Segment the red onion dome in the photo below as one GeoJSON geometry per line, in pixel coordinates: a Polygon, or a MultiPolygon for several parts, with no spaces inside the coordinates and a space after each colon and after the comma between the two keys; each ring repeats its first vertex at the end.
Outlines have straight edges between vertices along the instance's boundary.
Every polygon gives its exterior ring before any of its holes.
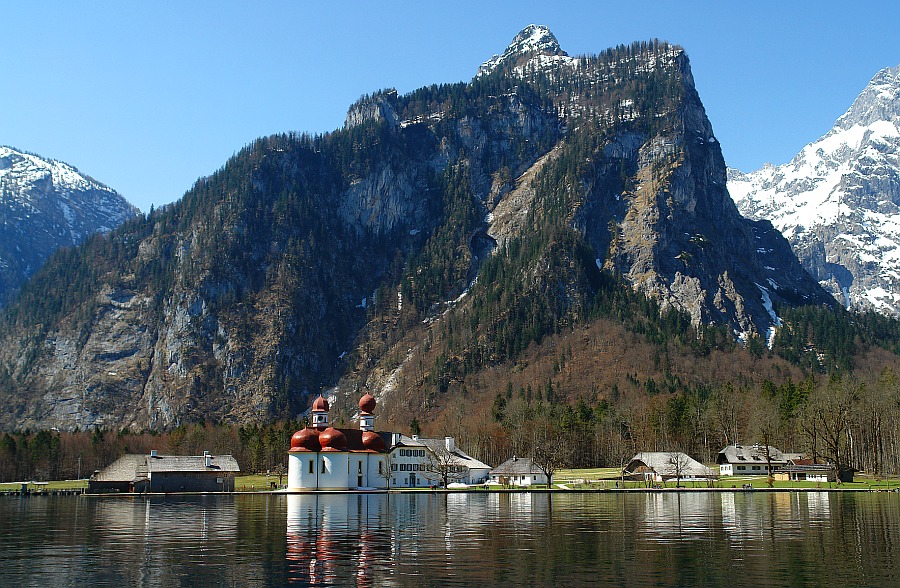
{"type": "Polygon", "coordinates": [[[332,427],[328,427],[318,435],[318,439],[323,451],[346,451],[348,444],[346,437],[341,431],[332,427]]]}
{"type": "Polygon", "coordinates": [[[373,431],[366,431],[362,433],[362,444],[366,449],[381,452],[386,452],[386,445],[381,435],[373,431]]]}
{"type": "Polygon", "coordinates": [[[324,397],[320,395],[320,396],[316,398],[312,405],[312,410],[320,412],[322,411],[327,412],[329,409],[329,405],[327,401],[324,397]]]}
{"type": "Polygon", "coordinates": [[[359,402],[359,407],[362,412],[371,414],[374,410],[376,406],[376,399],[370,393],[366,392],[361,398],[359,402]]]}
{"type": "Polygon", "coordinates": [[[317,430],[310,428],[305,428],[296,432],[295,432],[291,439],[291,449],[288,451],[320,451],[321,449],[317,430]]]}

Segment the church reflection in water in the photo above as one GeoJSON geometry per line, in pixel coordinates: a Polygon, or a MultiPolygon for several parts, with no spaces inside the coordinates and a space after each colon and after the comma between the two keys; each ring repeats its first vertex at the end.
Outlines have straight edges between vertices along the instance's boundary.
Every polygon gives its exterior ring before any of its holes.
{"type": "Polygon", "coordinates": [[[338,582],[345,585],[349,578],[356,577],[355,585],[362,587],[373,586],[372,567],[376,558],[390,559],[390,538],[379,538],[377,531],[386,495],[364,494],[351,495],[343,494],[296,494],[287,496],[287,524],[286,528],[288,568],[291,580],[310,585],[332,585],[338,582]]]}

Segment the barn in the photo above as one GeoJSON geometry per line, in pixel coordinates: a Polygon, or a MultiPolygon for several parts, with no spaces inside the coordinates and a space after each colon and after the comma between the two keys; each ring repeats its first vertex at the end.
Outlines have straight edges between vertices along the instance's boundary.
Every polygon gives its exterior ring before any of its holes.
{"type": "Polygon", "coordinates": [[[118,492],[152,492],[157,493],[180,492],[233,492],[235,475],[241,471],[233,456],[229,455],[214,456],[207,452],[199,456],[160,455],[154,450],[149,455],[133,454],[124,455],[109,466],[91,476],[88,485],[88,492],[93,493],[118,492]]]}

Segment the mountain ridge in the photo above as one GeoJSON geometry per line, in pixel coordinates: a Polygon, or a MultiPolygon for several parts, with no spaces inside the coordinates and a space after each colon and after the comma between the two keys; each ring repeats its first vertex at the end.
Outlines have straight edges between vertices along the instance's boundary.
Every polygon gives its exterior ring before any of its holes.
{"type": "Polygon", "coordinates": [[[688,346],[714,347],[737,335],[751,343],[778,325],[777,305],[827,304],[831,299],[801,268],[785,240],[768,223],[743,220],[726,192],[724,159],[693,83],[688,59],[682,48],[652,40],[575,59],[515,49],[472,82],[430,86],[402,95],[383,89],[350,106],[344,127],[324,135],[283,134],[262,138],[244,148],[211,177],[201,179],[181,200],[60,255],[35,277],[6,316],[0,342],[0,428],[49,425],[67,429],[113,426],[136,430],[170,428],[192,421],[249,422],[298,414],[311,394],[333,387],[349,394],[362,385],[373,390],[383,407],[430,409],[471,374],[516,360],[547,337],[611,315],[659,346],[675,335],[688,346]]]}

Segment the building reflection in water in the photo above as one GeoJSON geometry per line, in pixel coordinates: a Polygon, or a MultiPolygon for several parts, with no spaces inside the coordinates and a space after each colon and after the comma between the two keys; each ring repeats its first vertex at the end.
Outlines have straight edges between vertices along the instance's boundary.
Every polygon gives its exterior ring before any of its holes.
{"type": "MultiPolygon", "coordinates": [[[[186,571],[199,563],[207,564],[209,568],[206,578],[212,584],[223,582],[232,573],[220,564],[238,556],[238,517],[233,498],[222,496],[183,496],[175,498],[160,497],[94,499],[92,505],[92,524],[96,530],[95,542],[106,553],[118,553],[118,559],[107,562],[103,572],[121,579],[121,585],[177,585],[186,571]]],[[[252,576],[259,572],[247,563],[241,572],[252,576]]]]}
{"type": "Polygon", "coordinates": [[[718,526],[718,513],[712,508],[713,502],[709,494],[698,492],[652,492],[643,495],[643,527],[648,539],[665,542],[682,539],[689,536],[705,536],[718,526]]]}
{"type": "Polygon", "coordinates": [[[830,521],[831,517],[830,493],[825,492],[727,492],[721,493],[722,525],[727,536],[737,546],[748,540],[771,538],[771,529],[778,527],[778,538],[802,537],[807,529],[830,521]]]}
{"type": "Polygon", "coordinates": [[[355,585],[361,587],[373,586],[372,571],[375,558],[390,559],[390,537],[380,537],[381,519],[386,495],[310,494],[287,495],[287,520],[286,531],[288,568],[290,580],[313,585],[333,585],[339,581],[343,584],[348,578],[355,577],[355,585]]]}

